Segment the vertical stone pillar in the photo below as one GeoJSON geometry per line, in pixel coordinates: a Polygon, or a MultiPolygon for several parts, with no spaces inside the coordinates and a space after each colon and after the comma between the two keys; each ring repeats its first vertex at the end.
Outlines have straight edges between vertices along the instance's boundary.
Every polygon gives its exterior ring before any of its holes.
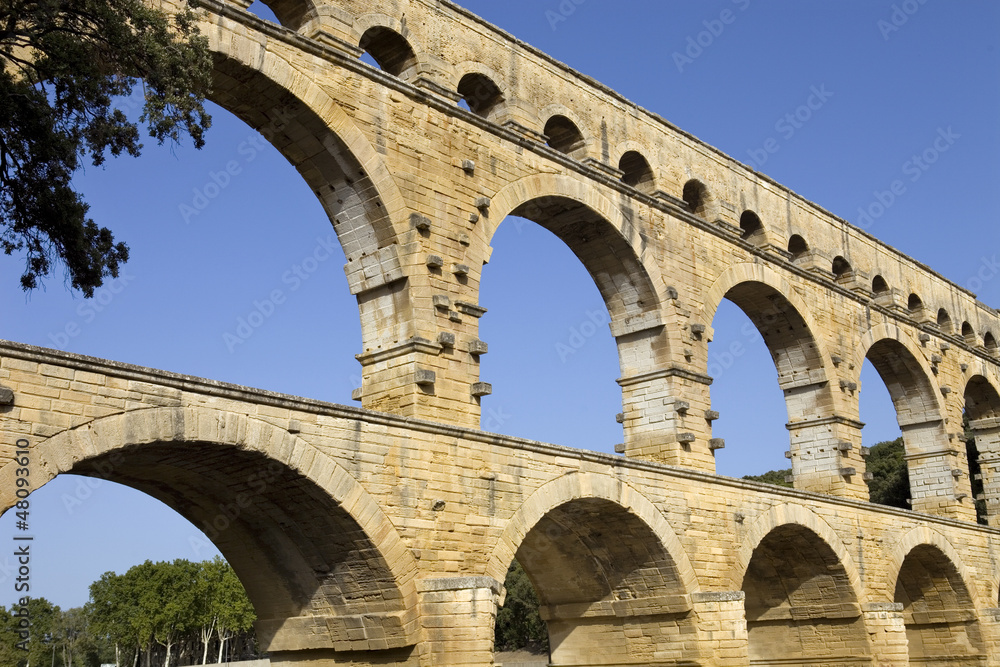
{"type": "Polygon", "coordinates": [[[822,418],[789,422],[786,426],[790,433],[790,457],[794,487],[798,489],[868,500],[869,492],[864,478],[865,468],[864,452],[861,447],[861,435],[862,423],[845,417],[831,416],[822,418]]]}
{"type": "Polygon", "coordinates": [[[989,526],[1000,527],[1000,419],[990,418],[975,421],[970,423],[970,428],[973,433],[979,453],[979,460],[983,485],[983,499],[986,504],[986,508],[989,526]]]}
{"type": "Polygon", "coordinates": [[[863,620],[870,640],[874,667],[906,667],[909,663],[907,639],[903,613],[903,605],[899,603],[870,603],[862,605],[863,620]]]}
{"type": "Polygon", "coordinates": [[[420,597],[420,613],[425,645],[421,653],[427,664],[438,666],[486,666],[492,664],[494,651],[494,626],[502,588],[501,582],[489,577],[449,577],[445,578],[424,579],[418,583],[418,593],[420,597]]]}
{"type": "Polygon", "coordinates": [[[749,660],[748,634],[744,608],[745,594],[742,590],[730,592],[706,592],[696,593],[691,596],[693,609],[696,616],[699,635],[699,647],[706,663],[715,667],[741,667],[748,664],[749,660]]]}
{"type": "Polygon", "coordinates": [[[901,422],[911,489],[911,505],[913,510],[975,523],[975,508],[968,481],[968,464],[964,443],[952,441],[946,433],[940,420],[905,424],[901,422]]]}
{"type": "Polygon", "coordinates": [[[986,608],[980,615],[980,624],[982,629],[986,655],[989,656],[987,664],[991,667],[997,667],[1000,663],[1000,608],[986,608]]]}
{"type": "Polygon", "coordinates": [[[623,391],[623,422],[625,439],[623,452],[626,456],[709,472],[715,472],[714,451],[724,444],[711,438],[712,422],[718,415],[712,412],[709,393],[711,378],[682,368],[672,367],[618,379],[623,391]]]}

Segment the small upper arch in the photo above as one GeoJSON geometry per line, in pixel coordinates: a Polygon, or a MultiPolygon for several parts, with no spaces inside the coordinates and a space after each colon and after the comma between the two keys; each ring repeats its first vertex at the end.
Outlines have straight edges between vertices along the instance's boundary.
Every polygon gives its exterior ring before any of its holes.
{"type": "Polygon", "coordinates": [[[940,308],[938,311],[936,321],[940,330],[945,333],[952,333],[952,320],[950,315],[946,309],[940,308]]]}
{"type": "Polygon", "coordinates": [[[692,178],[685,183],[682,190],[682,198],[686,205],[688,211],[706,220],[712,219],[715,208],[713,198],[710,191],[702,181],[696,178],[692,178]]]}
{"type": "Polygon", "coordinates": [[[574,119],[569,111],[563,108],[559,108],[547,113],[543,112],[542,117],[547,118],[543,131],[548,146],[575,159],[581,159],[587,156],[587,141],[578,123],[574,119]]]}
{"type": "Polygon", "coordinates": [[[803,237],[797,234],[793,234],[789,239],[787,249],[793,262],[801,258],[807,254],[809,250],[809,246],[803,237]]]}
{"type": "Polygon", "coordinates": [[[911,293],[908,298],[907,307],[911,314],[912,315],[918,315],[922,313],[924,306],[921,297],[915,293],[911,293]]]}
{"type": "Polygon", "coordinates": [[[890,288],[887,282],[883,276],[880,274],[874,277],[872,283],[872,292],[876,298],[883,295],[889,294],[890,288]]]}
{"type": "Polygon", "coordinates": [[[656,176],[649,162],[642,153],[636,150],[629,150],[624,153],[619,161],[618,168],[623,174],[621,178],[622,182],[646,194],[650,194],[656,190],[656,176]]]}
{"type": "Polygon", "coordinates": [[[832,261],[832,270],[835,280],[849,280],[854,277],[854,272],[853,268],[847,259],[839,255],[832,261]]]}
{"type": "Polygon", "coordinates": [[[983,346],[986,351],[992,355],[996,356],[998,352],[998,344],[996,339],[991,331],[986,331],[983,336],[983,346]]]}
{"type": "Polygon", "coordinates": [[[973,346],[977,345],[977,336],[973,327],[968,321],[963,321],[961,329],[961,334],[967,345],[973,346]]]}
{"type": "Polygon", "coordinates": [[[501,80],[497,74],[485,66],[472,62],[465,62],[456,69],[464,74],[456,84],[456,90],[472,112],[484,118],[492,118],[502,109],[505,102],[505,96],[500,87],[496,82],[501,80]]]}
{"type": "Polygon", "coordinates": [[[383,71],[405,80],[413,77],[419,68],[422,50],[419,44],[414,42],[415,36],[398,20],[385,14],[373,13],[358,17],[354,23],[354,31],[357,37],[359,48],[370,55],[383,71]]]}
{"type": "Polygon", "coordinates": [[[739,222],[741,230],[741,238],[750,242],[756,245],[763,245],[766,241],[766,234],[763,223],[758,215],[754,211],[746,210],[741,215],[739,222]]]}

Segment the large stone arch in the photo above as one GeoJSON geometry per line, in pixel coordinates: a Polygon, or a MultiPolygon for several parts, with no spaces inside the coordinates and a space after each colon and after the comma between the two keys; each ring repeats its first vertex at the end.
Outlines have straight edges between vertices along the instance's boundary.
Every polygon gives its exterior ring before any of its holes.
{"type": "Polygon", "coordinates": [[[672,529],[652,503],[624,481],[599,473],[571,473],[546,484],[535,491],[510,518],[487,564],[487,574],[500,580],[515,556],[536,588],[550,636],[552,664],[594,664],[594,646],[604,645],[603,654],[630,662],[656,654],[663,662],[695,658],[699,650],[682,639],[696,630],[690,595],[699,589],[695,573],[672,529]]]}
{"type": "Polygon", "coordinates": [[[902,605],[910,660],[943,665],[987,665],[986,649],[977,611],[980,607],[977,587],[969,585],[976,580],[952,544],[941,534],[927,526],[919,526],[901,537],[890,551],[886,562],[888,587],[887,592],[895,603],[902,605]]]}
{"type": "Polygon", "coordinates": [[[746,532],[736,556],[730,584],[733,590],[739,589],[753,554],[764,538],[776,529],[789,524],[798,525],[810,530],[828,545],[844,568],[851,586],[860,600],[864,589],[860,573],[843,541],[833,528],[813,511],[802,505],[788,503],[773,507],[754,521],[746,532]]]}
{"type": "Polygon", "coordinates": [[[667,460],[657,453],[663,446],[663,433],[680,428],[671,424],[676,414],[663,396],[681,397],[685,388],[676,386],[677,378],[663,373],[671,364],[669,336],[667,332],[668,314],[664,305],[670,303],[665,284],[651,255],[646,255],[644,238],[638,223],[589,182],[566,175],[539,174],[523,178],[507,185],[493,196],[484,232],[485,241],[489,242],[504,219],[512,215],[532,220],[553,233],[573,251],[595,282],[610,314],[612,334],[616,340],[622,378],[625,450],[628,455],[667,460]]]}
{"type": "MultiPolygon", "coordinates": [[[[760,264],[741,263],[730,267],[717,278],[704,297],[702,315],[704,324],[712,323],[723,299],[729,299],[747,315],[762,338],[773,360],[787,409],[792,471],[796,488],[867,498],[867,490],[858,472],[860,440],[858,422],[843,416],[839,409],[839,398],[832,385],[837,375],[823,341],[816,333],[821,331],[810,315],[811,309],[782,275],[760,264]],[[845,476],[842,471],[854,468],[856,473],[845,476]],[[851,443],[852,449],[841,448],[843,442],[851,443]]],[[[706,354],[702,360],[709,375],[713,373],[706,354]]]]}
{"type": "Polygon", "coordinates": [[[862,664],[870,658],[872,649],[861,610],[861,581],[858,572],[841,540],[829,526],[806,508],[796,505],[782,505],[774,508],[751,525],[739,552],[734,573],[739,579],[738,588],[744,591],[750,657],[753,664],[787,664],[791,660],[801,660],[806,663],[820,662],[862,664]]]}
{"type": "Polygon", "coordinates": [[[865,359],[870,361],[884,383],[893,402],[903,439],[908,466],[913,510],[950,515],[965,519],[974,518],[974,505],[967,492],[961,493],[952,470],[969,470],[964,443],[951,440],[943,398],[934,379],[935,375],[917,344],[895,325],[880,324],[867,331],[862,338],[855,356],[855,368],[859,373],[865,359]]]}
{"type": "MultiPolygon", "coordinates": [[[[404,649],[416,644],[416,561],[379,505],[348,472],[322,451],[285,429],[248,415],[203,407],[153,407],[100,418],[42,440],[33,447],[32,476],[37,489],[61,473],[94,476],[127,485],[160,500],[200,528],[224,554],[246,588],[258,614],[257,633],[262,645],[272,654],[305,649],[361,650],[404,649]],[[384,636],[385,642],[368,640],[384,636]]],[[[0,491],[0,507],[10,508],[15,501],[12,483],[0,491]]],[[[13,461],[0,470],[0,479],[13,479],[13,461]]]]}

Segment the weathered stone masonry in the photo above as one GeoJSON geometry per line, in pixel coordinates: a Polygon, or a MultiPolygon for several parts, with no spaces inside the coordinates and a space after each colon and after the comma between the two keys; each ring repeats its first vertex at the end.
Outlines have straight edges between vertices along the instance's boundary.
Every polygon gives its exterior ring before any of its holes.
{"type": "MultiPolygon", "coordinates": [[[[997,529],[976,526],[962,431],[965,410],[978,439],[990,522],[1000,526],[1000,405],[996,313],[963,289],[775,183],[446,1],[270,2],[282,27],[255,18],[237,3],[202,0],[203,28],[215,55],[215,100],[266,135],[298,169],[324,205],[347,257],[346,271],[362,320],[360,409],[328,405],[8,343],[0,345],[0,384],[12,391],[0,416],[5,461],[20,436],[30,440],[41,480],[65,472],[105,475],[160,498],[205,529],[236,568],[259,612],[258,632],[278,663],[484,665],[492,661],[492,626],[505,571],[515,555],[525,566],[543,602],[556,665],[908,664],[910,659],[957,665],[999,664],[997,529]],[[584,263],[605,299],[620,354],[625,457],[611,457],[477,432],[490,388],[477,363],[489,346],[478,337],[479,281],[495,229],[509,215],[528,217],[558,235],[584,263]],[[774,358],[788,407],[794,492],[716,477],[708,349],[715,310],[724,297],[736,302],[756,324],[774,358]],[[868,506],[858,407],[859,373],[868,358],[889,388],[905,438],[915,513],[868,506]],[[367,50],[381,70],[357,60],[367,50]],[[232,520],[218,508],[240,507],[232,520]]],[[[12,465],[0,468],[4,508],[11,506],[12,465]]]]}

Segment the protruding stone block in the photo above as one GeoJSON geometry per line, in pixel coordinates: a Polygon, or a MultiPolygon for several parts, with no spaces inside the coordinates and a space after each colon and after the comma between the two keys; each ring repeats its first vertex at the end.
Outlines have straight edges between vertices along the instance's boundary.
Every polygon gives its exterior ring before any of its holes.
{"type": "Polygon", "coordinates": [[[488,344],[481,340],[476,339],[469,342],[468,349],[471,355],[478,356],[488,353],[488,344]]]}
{"type": "Polygon", "coordinates": [[[477,382],[472,385],[471,392],[473,397],[480,397],[492,394],[492,386],[490,383],[482,382],[477,382]]]}
{"type": "Polygon", "coordinates": [[[415,372],[414,380],[417,385],[424,386],[433,385],[436,380],[436,374],[434,371],[426,369],[417,369],[415,372]]]}

